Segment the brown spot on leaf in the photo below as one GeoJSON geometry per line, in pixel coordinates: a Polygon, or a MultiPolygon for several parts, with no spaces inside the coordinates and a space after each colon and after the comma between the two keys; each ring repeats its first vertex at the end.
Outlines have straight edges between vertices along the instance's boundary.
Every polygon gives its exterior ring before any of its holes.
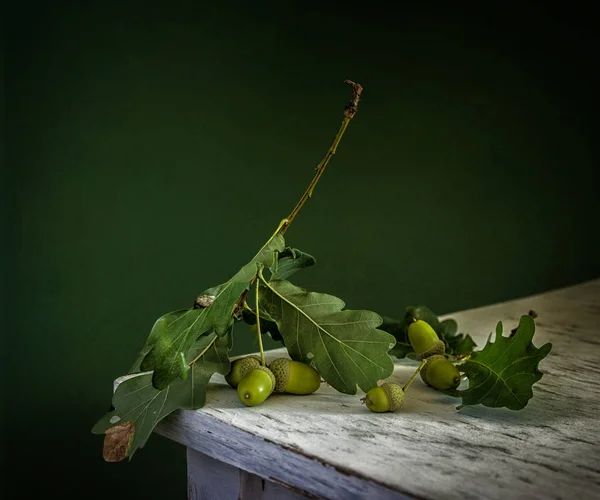
{"type": "Polygon", "coordinates": [[[105,435],[103,451],[103,457],[106,462],[118,462],[124,459],[128,456],[129,451],[135,432],[135,424],[129,421],[110,428],[105,431],[105,435]]]}
{"type": "Polygon", "coordinates": [[[193,308],[195,309],[206,308],[210,306],[211,306],[215,299],[215,296],[211,295],[201,295],[196,298],[194,302],[193,308]]]}

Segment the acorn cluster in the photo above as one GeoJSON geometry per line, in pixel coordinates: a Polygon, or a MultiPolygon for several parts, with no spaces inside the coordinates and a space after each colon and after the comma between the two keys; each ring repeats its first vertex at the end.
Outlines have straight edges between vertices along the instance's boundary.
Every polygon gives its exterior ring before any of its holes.
{"type": "Polygon", "coordinates": [[[285,358],[277,358],[267,366],[263,366],[258,356],[248,356],[235,360],[229,373],[225,378],[228,384],[235,389],[241,402],[247,406],[256,406],[262,403],[273,393],[284,393],[300,395],[305,395],[313,393],[320,387],[321,379],[320,375],[312,366],[285,358]]]}
{"type": "MultiPolygon", "coordinates": [[[[273,393],[283,393],[301,395],[311,394],[320,388],[321,377],[317,370],[308,364],[284,358],[277,358],[267,365],[263,365],[260,357],[252,355],[237,359],[233,363],[230,371],[225,378],[228,384],[237,391],[238,397],[245,406],[256,406],[262,403],[273,393]]],[[[445,345],[431,326],[423,320],[415,320],[408,328],[408,338],[415,352],[416,359],[422,362],[419,371],[420,376],[424,383],[437,390],[446,390],[455,389],[460,385],[461,375],[456,366],[445,357],[445,345]]],[[[394,383],[386,382],[368,391],[363,401],[370,410],[379,413],[396,411],[403,405],[406,392],[417,372],[404,387],[394,383]]]]}
{"type": "MultiPolygon", "coordinates": [[[[456,366],[445,357],[445,344],[438,336],[434,329],[426,322],[422,320],[416,320],[408,326],[408,337],[416,355],[416,359],[422,362],[419,374],[424,383],[437,390],[446,390],[455,389],[460,385],[461,379],[460,373],[456,366]]],[[[397,384],[387,382],[368,391],[363,401],[370,410],[376,412],[392,412],[398,410],[403,404],[406,390],[412,381],[403,387],[397,384]]]]}

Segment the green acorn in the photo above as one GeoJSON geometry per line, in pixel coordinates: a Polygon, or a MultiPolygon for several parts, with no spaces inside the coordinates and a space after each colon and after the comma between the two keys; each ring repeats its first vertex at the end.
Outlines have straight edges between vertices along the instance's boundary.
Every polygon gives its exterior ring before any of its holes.
{"type": "Polygon", "coordinates": [[[237,393],[240,400],[247,406],[257,406],[266,400],[274,390],[276,383],[275,377],[269,368],[261,366],[250,370],[242,379],[239,383],[237,389],[237,393]]]}
{"type": "Polygon", "coordinates": [[[368,391],[364,400],[369,409],[374,412],[393,412],[399,409],[404,402],[405,395],[401,386],[393,383],[383,383],[383,384],[368,391]]]}
{"type": "Polygon", "coordinates": [[[456,366],[442,355],[435,355],[428,358],[420,373],[422,380],[429,386],[440,390],[455,389],[460,385],[461,379],[460,373],[456,366]]]}
{"type": "Polygon", "coordinates": [[[237,388],[242,378],[247,374],[249,370],[261,366],[261,359],[257,356],[248,356],[235,360],[233,363],[229,374],[225,376],[225,379],[232,388],[237,388]]]}
{"type": "Polygon", "coordinates": [[[318,372],[312,367],[304,363],[283,358],[277,358],[268,365],[275,377],[277,382],[274,391],[280,393],[286,393],[302,395],[314,393],[320,386],[321,378],[318,372]]]}
{"type": "Polygon", "coordinates": [[[434,355],[445,353],[445,344],[438,336],[434,329],[426,322],[422,320],[417,320],[410,324],[408,328],[408,334],[409,340],[416,354],[417,360],[422,360],[434,355]]]}

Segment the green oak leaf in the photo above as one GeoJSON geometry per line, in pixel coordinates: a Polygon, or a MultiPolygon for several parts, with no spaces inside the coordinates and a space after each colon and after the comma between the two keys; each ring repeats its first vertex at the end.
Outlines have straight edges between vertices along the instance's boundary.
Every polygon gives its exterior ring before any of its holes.
{"type": "Polygon", "coordinates": [[[294,360],[314,365],[325,381],[341,393],[356,394],[358,385],[365,392],[376,386],[378,381],[387,378],[392,374],[394,368],[393,361],[387,352],[396,344],[393,336],[377,328],[382,322],[382,318],[374,312],[363,310],[343,310],[345,303],[337,297],[321,293],[308,292],[284,280],[277,280],[260,288],[259,297],[264,308],[275,319],[291,358],[294,360]]]}
{"type": "Polygon", "coordinates": [[[389,354],[399,359],[406,357],[410,353],[414,351],[409,341],[407,333],[408,319],[398,320],[386,316],[382,316],[383,322],[378,328],[394,336],[396,340],[395,346],[390,350],[389,354]]]}
{"type": "Polygon", "coordinates": [[[186,380],[177,380],[164,389],[158,390],[152,385],[152,373],[143,373],[135,375],[119,384],[112,398],[113,409],[103,416],[92,428],[93,434],[106,434],[104,457],[109,461],[119,461],[127,457],[131,459],[135,451],[144,446],[157,424],[165,417],[177,409],[197,409],[204,406],[207,386],[213,373],[227,374],[231,367],[227,353],[231,349],[232,338],[231,329],[225,336],[219,337],[213,332],[202,337],[194,343],[185,360],[189,363],[209,346],[208,350],[191,366],[186,380]],[[116,444],[109,439],[112,428],[122,428],[127,430],[127,434],[116,444]],[[120,444],[122,448],[121,453],[115,453],[120,444]]]}
{"type": "Polygon", "coordinates": [[[134,363],[129,370],[127,374],[133,374],[142,372],[141,365],[144,359],[148,353],[152,350],[152,346],[146,344],[139,353],[138,357],[134,363]]]}
{"type": "Polygon", "coordinates": [[[460,335],[448,336],[442,337],[446,345],[446,352],[456,357],[462,357],[472,353],[474,349],[477,345],[469,334],[458,334],[460,335]]]}
{"type": "Polygon", "coordinates": [[[271,280],[285,280],[297,272],[305,268],[310,267],[316,264],[316,259],[311,255],[295,248],[287,247],[277,255],[279,256],[271,269],[271,280]]]}
{"type": "MultiPolygon", "coordinates": [[[[261,334],[269,334],[273,340],[283,342],[283,338],[274,319],[269,316],[264,310],[259,310],[261,334]]],[[[251,326],[256,325],[256,316],[253,311],[245,309],[242,312],[242,318],[244,322],[251,326]]]]}
{"type": "Polygon", "coordinates": [[[458,329],[457,323],[454,319],[450,318],[439,322],[438,329],[435,331],[441,336],[448,337],[457,335],[458,329]]]}
{"type": "Polygon", "coordinates": [[[534,320],[529,316],[525,315],[520,318],[518,329],[513,337],[504,337],[502,323],[498,321],[494,343],[491,340],[491,334],[485,347],[480,351],[474,352],[469,360],[457,367],[469,378],[469,387],[464,390],[457,391],[462,400],[462,404],[459,409],[465,406],[480,404],[489,407],[505,407],[512,410],[522,410],[533,396],[532,386],[541,379],[543,374],[538,370],[538,363],[547,356],[552,346],[550,342],[537,349],[532,342],[535,330],[534,320]]]}
{"type": "MultiPolygon", "coordinates": [[[[260,266],[271,267],[275,260],[275,254],[284,249],[284,240],[282,236],[277,236],[260,250],[257,255],[227,282],[204,291],[202,295],[214,297],[211,304],[207,307],[179,310],[165,314],[156,321],[142,350],[144,356],[139,365],[140,371],[154,371],[152,381],[155,389],[164,389],[177,378],[186,379],[188,369],[185,359],[186,353],[196,339],[208,332],[214,332],[219,336],[225,335],[233,322],[233,314],[240,300],[241,295],[248,289],[260,266]]],[[[133,368],[139,367],[137,361],[133,368]]]]}
{"type": "Polygon", "coordinates": [[[399,359],[405,358],[406,357],[413,352],[412,345],[400,342],[396,342],[395,346],[389,351],[389,354],[399,359]]]}

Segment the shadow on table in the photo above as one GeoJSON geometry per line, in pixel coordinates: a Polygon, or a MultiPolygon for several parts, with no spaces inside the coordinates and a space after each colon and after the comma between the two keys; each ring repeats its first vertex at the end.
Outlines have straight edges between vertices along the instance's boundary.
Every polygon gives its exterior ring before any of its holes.
{"type": "MultiPolygon", "coordinates": [[[[577,405],[577,396],[573,394],[562,395],[552,392],[550,380],[544,380],[534,385],[534,396],[523,410],[516,411],[505,408],[490,408],[479,405],[456,410],[461,403],[461,399],[442,394],[428,387],[417,377],[407,392],[404,405],[398,412],[391,414],[378,414],[379,418],[389,418],[408,417],[412,419],[431,418],[448,422],[467,419],[480,419],[492,423],[534,425],[549,425],[556,421],[564,421],[567,415],[572,419],[577,416],[572,413],[573,405],[577,405]]],[[[326,383],[317,392],[304,396],[285,394],[272,394],[261,406],[247,411],[272,412],[275,417],[279,413],[293,414],[309,412],[314,415],[372,415],[361,400],[365,393],[359,389],[355,395],[341,394],[326,383]]],[[[217,410],[247,410],[238,399],[236,392],[225,384],[209,384],[207,392],[207,405],[217,410]]],[[[415,368],[411,364],[397,366],[389,381],[402,385],[410,378],[415,368]]]]}

